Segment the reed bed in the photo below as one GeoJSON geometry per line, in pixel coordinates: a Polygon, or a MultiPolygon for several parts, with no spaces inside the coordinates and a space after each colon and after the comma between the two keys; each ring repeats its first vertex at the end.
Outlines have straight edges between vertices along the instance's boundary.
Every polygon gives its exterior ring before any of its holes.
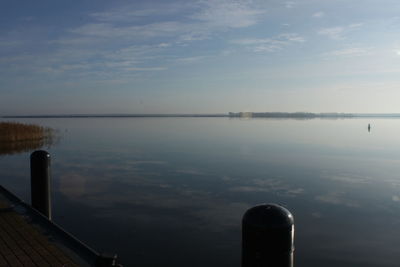
{"type": "Polygon", "coordinates": [[[50,128],[40,126],[32,124],[27,124],[15,122],[0,122],[0,155],[20,153],[38,149],[46,145],[50,147],[53,143],[53,130],[50,128]]]}

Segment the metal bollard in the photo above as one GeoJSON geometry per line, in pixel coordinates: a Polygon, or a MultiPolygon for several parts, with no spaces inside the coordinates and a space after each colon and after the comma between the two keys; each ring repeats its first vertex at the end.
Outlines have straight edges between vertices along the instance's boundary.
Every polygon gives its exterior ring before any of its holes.
{"type": "Polygon", "coordinates": [[[41,150],[32,153],[30,157],[31,171],[31,205],[37,210],[47,217],[51,221],[51,190],[50,186],[51,182],[50,169],[50,155],[48,152],[41,150]]]}
{"type": "Polygon", "coordinates": [[[242,224],[242,267],[293,267],[294,237],[294,220],[292,215],[287,209],[275,204],[263,204],[254,207],[247,210],[243,217],[242,224]]]}

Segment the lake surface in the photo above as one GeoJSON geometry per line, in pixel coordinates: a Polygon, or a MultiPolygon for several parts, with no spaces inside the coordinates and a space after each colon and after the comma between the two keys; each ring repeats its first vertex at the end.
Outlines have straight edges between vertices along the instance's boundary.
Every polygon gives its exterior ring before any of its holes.
{"type": "MultiPolygon", "coordinates": [[[[61,137],[59,143],[48,149],[52,157],[53,193],[53,215],[54,221],[98,251],[115,252],[124,266],[240,266],[241,244],[241,217],[247,209],[259,203],[271,202],[283,205],[293,213],[295,220],[295,266],[315,267],[398,266],[400,251],[400,119],[282,120],[268,119],[192,118],[79,118],[39,119],[17,119],[58,129],[61,137]],[[371,131],[366,130],[369,122],[372,126],[371,131]]],[[[28,202],[30,198],[29,153],[0,156],[0,183],[28,202]]]]}

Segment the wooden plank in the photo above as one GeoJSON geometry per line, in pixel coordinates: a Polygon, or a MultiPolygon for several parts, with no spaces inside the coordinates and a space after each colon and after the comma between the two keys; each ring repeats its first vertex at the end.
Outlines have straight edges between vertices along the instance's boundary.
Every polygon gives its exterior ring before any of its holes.
{"type": "Polygon", "coordinates": [[[0,200],[0,266],[36,266],[40,267],[53,266],[79,266],[67,255],[63,251],[57,247],[45,236],[36,229],[36,227],[30,224],[20,215],[14,212],[9,204],[2,200],[0,200]]]}

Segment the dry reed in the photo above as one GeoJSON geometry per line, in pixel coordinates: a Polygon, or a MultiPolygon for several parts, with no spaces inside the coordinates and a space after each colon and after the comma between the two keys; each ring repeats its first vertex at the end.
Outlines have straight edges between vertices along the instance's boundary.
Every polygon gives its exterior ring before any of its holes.
{"type": "Polygon", "coordinates": [[[45,145],[49,145],[50,146],[53,142],[53,131],[52,129],[31,124],[26,124],[15,122],[0,122],[0,154],[11,154],[29,151],[32,150],[37,149],[45,145]]]}

